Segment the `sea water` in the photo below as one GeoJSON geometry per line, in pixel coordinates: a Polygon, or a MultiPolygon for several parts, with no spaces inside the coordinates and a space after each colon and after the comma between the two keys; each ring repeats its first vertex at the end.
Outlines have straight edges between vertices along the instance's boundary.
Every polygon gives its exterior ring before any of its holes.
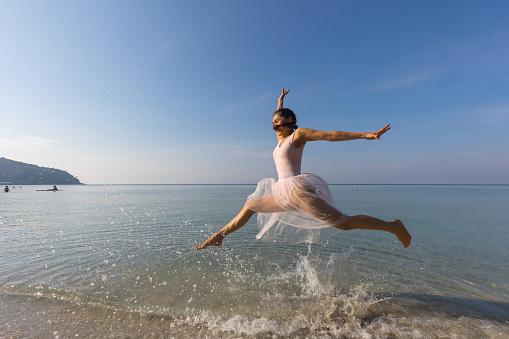
{"type": "Polygon", "coordinates": [[[225,239],[222,247],[197,251],[193,249],[230,221],[242,207],[248,195],[254,191],[255,185],[83,185],[58,187],[63,191],[38,193],[39,186],[13,187],[10,192],[0,194],[0,338],[130,337],[189,338],[509,338],[509,186],[385,185],[330,185],[339,208],[350,215],[366,214],[387,220],[402,219],[413,237],[411,246],[405,250],[393,235],[385,232],[358,230],[341,232],[325,243],[309,245],[265,243],[255,239],[258,230],[255,216],[241,229],[225,239]]]}

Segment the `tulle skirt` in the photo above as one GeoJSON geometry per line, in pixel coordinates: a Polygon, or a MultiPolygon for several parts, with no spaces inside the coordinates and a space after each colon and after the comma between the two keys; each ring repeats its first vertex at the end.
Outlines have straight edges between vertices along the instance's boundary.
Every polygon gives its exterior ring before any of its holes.
{"type": "Polygon", "coordinates": [[[256,239],[272,242],[287,242],[294,243],[307,242],[314,243],[325,240],[341,231],[335,227],[350,218],[335,207],[335,203],[325,180],[314,174],[301,174],[280,179],[276,182],[274,178],[267,178],[260,181],[254,193],[248,197],[249,208],[258,213],[257,221],[260,232],[256,239]]]}

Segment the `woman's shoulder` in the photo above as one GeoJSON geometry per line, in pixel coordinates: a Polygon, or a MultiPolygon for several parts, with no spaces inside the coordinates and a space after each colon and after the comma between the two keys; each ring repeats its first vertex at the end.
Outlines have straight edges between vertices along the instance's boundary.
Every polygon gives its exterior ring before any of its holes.
{"type": "Polygon", "coordinates": [[[305,145],[307,141],[306,136],[309,131],[309,129],[303,128],[297,128],[293,133],[292,144],[293,144],[295,148],[303,148],[305,145]]]}

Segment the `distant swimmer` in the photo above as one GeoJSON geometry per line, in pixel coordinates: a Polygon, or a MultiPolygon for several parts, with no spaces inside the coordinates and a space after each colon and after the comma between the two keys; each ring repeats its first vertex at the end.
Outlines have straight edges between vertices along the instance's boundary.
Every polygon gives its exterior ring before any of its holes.
{"type": "Polygon", "coordinates": [[[55,186],[53,186],[53,191],[57,191],[59,189],[55,186]]]}
{"type": "Polygon", "coordinates": [[[276,133],[278,142],[273,152],[273,156],[279,179],[266,178],[260,181],[254,193],[249,196],[248,200],[239,214],[223,228],[195,249],[200,250],[212,246],[221,246],[225,236],[239,229],[246,224],[252,215],[258,212],[258,224],[260,231],[256,238],[273,242],[317,242],[323,234],[336,228],[342,230],[364,229],[369,230],[379,230],[389,232],[395,235],[406,249],[411,243],[411,236],[402,222],[397,219],[391,222],[385,221],[366,215],[348,216],[335,207],[335,203],[327,183],[316,174],[301,174],[301,163],[304,146],[310,141],[322,140],[332,142],[358,139],[377,140],[391,128],[389,124],[374,133],[333,131],[322,131],[304,128],[298,128],[296,116],[292,110],[283,107],[283,100],[289,91],[283,88],[282,93],[278,100],[278,107],[273,116],[273,128],[276,133]]]}
{"type": "Polygon", "coordinates": [[[6,193],[10,191],[8,186],[5,186],[4,191],[5,193],[6,191],[6,193]]]}

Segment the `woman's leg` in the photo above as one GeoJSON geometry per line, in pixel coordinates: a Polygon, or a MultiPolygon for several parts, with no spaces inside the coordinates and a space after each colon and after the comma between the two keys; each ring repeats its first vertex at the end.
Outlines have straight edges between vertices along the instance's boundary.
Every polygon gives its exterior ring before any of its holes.
{"type": "Polygon", "coordinates": [[[246,224],[253,214],[258,212],[263,213],[272,213],[285,211],[276,202],[272,196],[265,197],[249,201],[245,204],[243,208],[237,216],[218,232],[203,243],[202,245],[195,247],[195,249],[199,250],[207,248],[209,246],[221,246],[224,237],[229,234],[239,229],[246,224]]]}
{"type": "Polygon", "coordinates": [[[344,220],[342,213],[312,192],[304,191],[298,189],[294,189],[293,194],[293,199],[301,209],[307,213],[312,215],[318,219],[328,223],[341,230],[363,229],[372,230],[380,230],[389,232],[397,236],[406,249],[411,244],[411,236],[403,224],[399,219],[392,222],[387,222],[380,219],[365,215],[356,215],[344,220]]]}
{"type": "Polygon", "coordinates": [[[339,225],[335,226],[336,227],[343,230],[359,229],[376,230],[380,230],[389,232],[397,236],[398,239],[404,246],[406,248],[410,245],[411,241],[411,236],[404,225],[401,221],[397,219],[393,222],[389,222],[373,217],[365,215],[356,215],[351,217],[339,225]]]}

